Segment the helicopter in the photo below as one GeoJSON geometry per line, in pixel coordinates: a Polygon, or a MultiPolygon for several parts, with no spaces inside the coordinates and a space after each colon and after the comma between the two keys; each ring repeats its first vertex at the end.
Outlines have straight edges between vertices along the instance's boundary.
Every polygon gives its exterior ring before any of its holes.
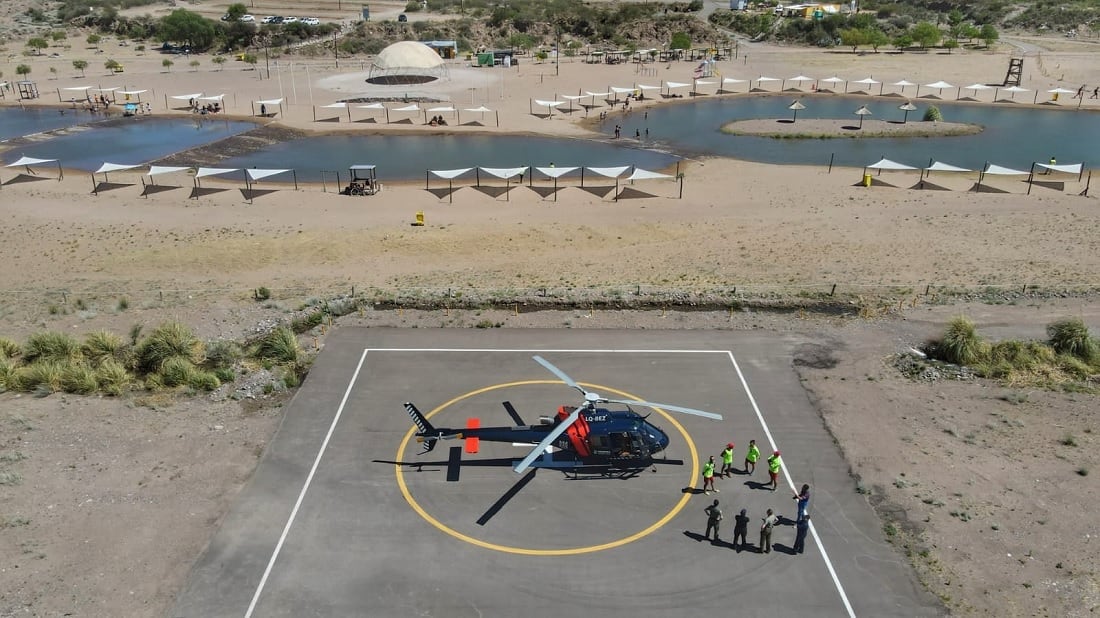
{"type": "Polygon", "coordinates": [[[640,406],[684,413],[722,421],[721,415],[692,408],[638,400],[609,399],[587,390],[558,368],[540,356],[536,355],[532,358],[569,386],[579,391],[585,399],[579,406],[561,405],[554,417],[542,416],[539,425],[524,425],[455,429],[434,427],[412,402],[403,405],[417,427],[416,440],[424,446],[420,454],[431,452],[440,440],[457,439],[512,443],[527,443],[536,445],[531,452],[513,466],[514,473],[521,474],[529,468],[576,468],[633,469],[647,467],[655,461],[653,455],[664,450],[669,446],[669,436],[647,420],[649,416],[636,413],[630,406],[640,406]],[[621,404],[626,409],[610,409],[606,404],[621,404]]]}

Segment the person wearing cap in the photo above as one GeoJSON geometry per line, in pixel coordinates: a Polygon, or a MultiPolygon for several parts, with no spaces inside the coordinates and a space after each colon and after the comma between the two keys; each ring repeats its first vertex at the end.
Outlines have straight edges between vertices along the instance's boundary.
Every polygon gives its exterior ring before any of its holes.
{"type": "Polygon", "coordinates": [[[754,440],[750,440],[748,450],[746,454],[744,470],[746,474],[752,475],[755,471],[755,467],[760,455],[760,452],[754,440]]]}
{"type": "Polygon", "coordinates": [[[803,484],[799,493],[794,495],[793,499],[797,500],[797,516],[796,521],[799,522],[803,520],[807,515],[807,509],[810,498],[810,488],[809,484],[803,484]]]}
{"type": "Polygon", "coordinates": [[[704,537],[709,539],[712,529],[714,534],[713,542],[719,540],[719,533],[720,523],[723,518],[723,514],[719,506],[719,500],[715,499],[712,504],[704,509],[707,516],[707,525],[704,537]]]}
{"type": "Polygon", "coordinates": [[[747,546],[747,527],[750,519],[747,515],[747,509],[741,509],[739,514],[735,516],[735,522],[733,542],[734,548],[739,552],[747,546]],[[740,544],[737,542],[740,538],[740,544]]]}
{"type": "Polygon", "coordinates": [[[708,461],[703,464],[703,475],[704,483],[703,488],[704,494],[709,495],[710,490],[719,491],[715,488],[714,484],[715,464],[714,457],[710,456],[708,461]]]}
{"type": "Polygon", "coordinates": [[[731,442],[727,444],[725,449],[721,452],[722,464],[721,475],[728,478],[732,475],[734,469],[733,465],[734,453],[734,443],[731,442]]]}
{"type": "Polygon", "coordinates": [[[760,536],[759,551],[763,553],[770,553],[771,549],[771,542],[773,527],[778,524],[778,517],[774,514],[773,509],[768,508],[766,513],[766,517],[762,518],[762,523],[760,531],[760,536]]]}
{"type": "Polygon", "coordinates": [[[770,456],[767,460],[769,470],[771,489],[773,491],[777,490],[778,482],[778,475],[781,465],[781,453],[779,450],[775,450],[772,456],[770,456]]]}

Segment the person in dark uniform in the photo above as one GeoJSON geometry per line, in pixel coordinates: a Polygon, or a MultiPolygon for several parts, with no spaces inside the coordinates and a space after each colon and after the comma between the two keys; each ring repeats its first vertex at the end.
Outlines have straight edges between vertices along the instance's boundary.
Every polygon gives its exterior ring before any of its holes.
{"type": "Polygon", "coordinates": [[[750,519],[747,515],[747,509],[741,509],[740,513],[735,518],[735,523],[733,543],[738,552],[747,546],[747,527],[750,519]],[[740,544],[738,541],[740,538],[740,544]]]}
{"type": "Polygon", "coordinates": [[[705,512],[707,515],[707,525],[704,537],[709,539],[712,529],[714,534],[714,541],[719,541],[719,533],[720,523],[723,517],[722,511],[719,507],[719,502],[716,498],[711,506],[706,507],[705,512]]]}
{"type": "Polygon", "coordinates": [[[808,532],[810,517],[808,513],[796,523],[796,536],[792,550],[801,555],[804,551],[805,540],[808,532]]]}

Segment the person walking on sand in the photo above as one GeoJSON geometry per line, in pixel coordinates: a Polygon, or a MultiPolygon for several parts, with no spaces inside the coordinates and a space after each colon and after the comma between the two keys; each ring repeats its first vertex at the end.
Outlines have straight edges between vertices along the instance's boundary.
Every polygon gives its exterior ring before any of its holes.
{"type": "Polygon", "coordinates": [[[775,450],[772,456],[770,456],[767,460],[769,471],[771,490],[774,491],[777,489],[778,481],[778,475],[781,465],[781,453],[779,450],[775,450]]]}
{"type": "Polygon", "coordinates": [[[762,520],[762,524],[760,530],[760,539],[759,548],[762,553],[770,553],[771,549],[771,539],[774,526],[778,524],[778,517],[774,514],[772,509],[768,509],[766,515],[762,520]]]}
{"type": "Polygon", "coordinates": [[[735,524],[733,542],[735,549],[739,552],[748,545],[747,540],[747,527],[750,519],[747,515],[747,509],[741,509],[740,513],[735,516],[735,524]],[[740,544],[738,544],[738,539],[740,539],[740,544]]]}
{"type": "Polygon", "coordinates": [[[729,442],[721,453],[722,463],[721,475],[726,478],[731,477],[734,470],[733,464],[734,454],[734,442],[729,442]]]}
{"type": "Polygon", "coordinates": [[[800,491],[792,497],[797,501],[797,514],[796,521],[802,521],[807,515],[807,509],[810,498],[810,488],[809,484],[803,484],[800,491]]]}
{"type": "Polygon", "coordinates": [[[723,518],[723,514],[719,506],[719,500],[715,499],[711,505],[705,508],[705,512],[707,516],[707,526],[704,538],[710,539],[711,531],[714,533],[713,541],[718,541],[720,524],[723,518]]]}
{"type": "Polygon", "coordinates": [[[796,535],[793,547],[793,551],[798,554],[802,554],[804,551],[805,540],[808,532],[810,517],[808,513],[796,523],[796,535]]]}
{"type": "Polygon", "coordinates": [[[756,463],[760,455],[760,452],[754,440],[750,440],[749,446],[746,455],[744,467],[745,473],[751,475],[755,472],[756,463]]]}
{"type": "Polygon", "coordinates": [[[703,478],[704,482],[703,486],[704,494],[709,495],[710,490],[719,491],[714,486],[715,462],[713,456],[710,456],[708,461],[703,464],[703,478]]]}
{"type": "Polygon", "coordinates": [[[1094,89],[1091,96],[1090,95],[1090,99],[1096,99],[1100,98],[1100,86],[1099,86],[1095,88],[1094,89]]]}

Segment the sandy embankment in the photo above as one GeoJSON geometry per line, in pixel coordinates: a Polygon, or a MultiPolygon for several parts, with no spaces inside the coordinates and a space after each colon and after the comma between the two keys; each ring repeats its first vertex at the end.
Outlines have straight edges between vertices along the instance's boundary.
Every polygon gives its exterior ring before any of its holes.
{"type": "Polygon", "coordinates": [[[831,119],[809,119],[798,121],[791,119],[752,119],[728,123],[722,126],[722,132],[734,135],[748,135],[770,137],[781,139],[812,139],[898,137],[958,136],[974,134],[982,131],[982,126],[963,123],[935,122],[901,122],[877,120],[864,120],[861,124],[849,120],[831,119]]]}

